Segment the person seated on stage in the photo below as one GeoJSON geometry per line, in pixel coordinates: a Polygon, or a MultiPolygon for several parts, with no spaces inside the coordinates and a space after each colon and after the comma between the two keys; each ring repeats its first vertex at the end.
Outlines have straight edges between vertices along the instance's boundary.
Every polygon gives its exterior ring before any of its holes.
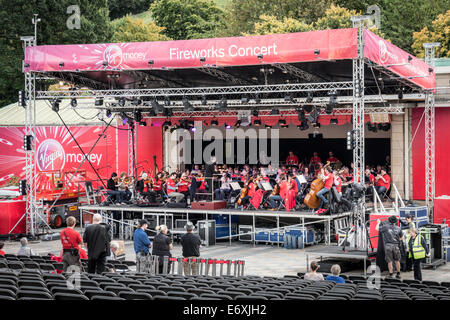
{"type": "Polygon", "coordinates": [[[191,174],[197,173],[200,172],[200,168],[198,164],[197,164],[195,165],[194,166],[192,170],[191,169],[191,174]]]}
{"type": "Polygon", "coordinates": [[[387,174],[386,169],[387,168],[382,168],[380,172],[375,178],[376,184],[375,188],[380,197],[386,192],[390,189],[390,185],[391,179],[389,175],[387,174]]]}
{"type": "Polygon", "coordinates": [[[331,271],[332,275],[328,275],[325,280],[330,281],[332,281],[336,283],[345,283],[345,279],[339,276],[341,272],[341,269],[339,265],[336,264],[331,267],[331,271]]]}
{"type": "Polygon", "coordinates": [[[148,180],[148,175],[145,171],[141,173],[141,179],[137,181],[136,188],[137,192],[142,195],[143,198],[152,203],[156,203],[156,196],[157,196],[156,192],[151,190],[150,185],[149,178],[148,180]],[[147,188],[147,191],[144,190],[147,188]]]}
{"type": "Polygon", "coordinates": [[[286,210],[286,211],[290,211],[291,209],[295,208],[295,199],[298,193],[298,189],[297,184],[293,176],[288,176],[288,181],[287,190],[284,198],[283,198],[286,210]]]}
{"type": "Polygon", "coordinates": [[[180,203],[184,198],[184,196],[182,193],[178,192],[178,185],[176,181],[176,173],[172,173],[167,181],[166,185],[168,198],[170,199],[174,198],[176,203],[180,203]]]}
{"type": "Polygon", "coordinates": [[[288,182],[285,175],[281,175],[277,182],[279,186],[279,194],[273,194],[269,196],[269,203],[271,208],[268,210],[275,210],[279,207],[281,202],[285,200],[284,199],[288,190],[288,182]]]}
{"type": "Polygon", "coordinates": [[[320,209],[329,202],[325,197],[324,195],[328,193],[330,191],[334,181],[334,177],[330,170],[329,166],[325,166],[324,168],[323,166],[321,173],[319,174],[319,178],[323,180],[325,184],[323,188],[317,193],[317,197],[319,197],[321,201],[319,206],[318,209],[320,209]]]}
{"type": "Polygon", "coordinates": [[[303,174],[309,186],[312,183],[315,177],[314,178],[314,173],[310,171],[311,170],[307,167],[305,167],[303,171],[303,174]]]}
{"type": "Polygon", "coordinates": [[[314,166],[322,162],[321,158],[319,157],[318,152],[314,152],[313,155],[310,160],[310,166],[314,166]]]}
{"type": "Polygon", "coordinates": [[[298,165],[299,161],[298,157],[292,152],[294,151],[289,151],[289,153],[286,159],[286,165],[298,165]]]}
{"type": "Polygon", "coordinates": [[[107,193],[111,200],[114,201],[119,204],[123,202],[122,193],[118,190],[117,186],[119,178],[118,177],[117,173],[113,172],[111,175],[110,179],[107,180],[107,193]]]}
{"type": "Polygon", "coordinates": [[[327,160],[328,163],[329,161],[331,165],[335,165],[339,160],[337,159],[332,151],[329,151],[329,156],[327,160]]]}
{"type": "Polygon", "coordinates": [[[343,171],[342,175],[341,175],[343,179],[343,183],[350,182],[353,178],[352,173],[351,175],[349,168],[344,166],[343,171]]]}
{"type": "Polygon", "coordinates": [[[261,168],[260,172],[261,178],[262,181],[266,182],[270,182],[270,180],[268,176],[267,175],[266,170],[265,168],[261,168]]]}
{"type": "Polygon", "coordinates": [[[228,173],[227,172],[223,172],[220,181],[221,183],[220,188],[216,189],[214,193],[214,199],[217,200],[225,200],[228,196],[230,192],[231,188],[230,184],[231,180],[231,179],[228,173]]]}
{"type": "Polygon", "coordinates": [[[273,176],[277,174],[275,173],[277,173],[275,168],[272,168],[274,167],[270,164],[268,164],[266,172],[268,176],[273,176]]]}
{"type": "Polygon", "coordinates": [[[366,190],[369,192],[370,192],[372,188],[371,187],[375,185],[375,178],[370,169],[370,167],[365,169],[365,184],[368,189],[366,190]]]}
{"type": "Polygon", "coordinates": [[[317,272],[319,268],[319,267],[318,263],[316,261],[312,261],[310,264],[311,271],[305,274],[304,276],[304,280],[319,281],[325,280],[322,274],[317,272]]]}
{"type": "Polygon", "coordinates": [[[185,198],[185,199],[190,200],[190,195],[189,188],[190,190],[191,181],[186,174],[187,173],[183,173],[181,176],[180,180],[178,183],[178,192],[183,194],[185,198]]]}
{"type": "Polygon", "coordinates": [[[152,179],[152,183],[151,186],[152,186],[151,190],[157,194],[155,195],[160,195],[161,197],[163,196],[162,187],[164,182],[163,177],[163,173],[160,172],[156,174],[155,178],[152,179]]]}
{"type": "Polygon", "coordinates": [[[340,176],[338,171],[336,170],[334,170],[333,173],[334,176],[334,180],[333,184],[336,188],[337,192],[340,194],[342,194],[342,190],[343,182],[341,177],[340,176]]]}
{"type": "Polygon", "coordinates": [[[120,193],[121,191],[123,203],[124,202],[126,202],[130,200],[132,195],[131,191],[129,190],[129,186],[132,185],[132,182],[130,178],[128,178],[126,173],[124,172],[122,172],[118,183],[118,189],[120,193]]]}
{"type": "Polygon", "coordinates": [[[230,179],[232,179],[232,176],[234,172],[233,173],[233,168],[232,167],[228,167],[227,170],[228,176],[229,174],[230,179]]]}
{"type": "Polygon", "coordinates": [[[275,179],[276,181],[280,180],[284,180],[281,178],[286,175],[285,174],[281,168],[278,168],[277,170],[277,174],[275,179]]]}
{"type": "Polygon", "coordinates": [[[376,167],[376,171],[375,169],[377,175],[380,174],[381,174],[382,166],[381,165],[377,165],[376,167]]]}
{"type": "Polygon", "coordinates": [[[245,164],[243,168],[251,177],[253,174],[252,170],[248,164],[245,164]]]}
{"type": "Polygon", "coordinates": [[[255,195],[257,188],[257,183],[253,182],[252,178],[250,181],[246,183],[248,189],[247,194],[247,195],[242,198],[241,202],[243,206],[246,206],[249,202],[251,198],[255,195]]]}
{"type": "MultiPolygon", "coordinates": [[[[198,173],[193,174],[193,176],[189,190],[190,194],[190,202],[194,201],[196,194],[201,193],[207,194],[207,183],[204,177],[203,176],[202,172],[198,172],[198,173]]],[[[202,196],[198,198],[206,198],[202,196]]]]}
{"type": "Polygon", "coordinates": [[[240,180],[241,176],[240,178],[240,173],[238,168],[236,168],[238,167],[234,168],[233,173],[231,176],[232,180],[235,181],[240,180]]]}

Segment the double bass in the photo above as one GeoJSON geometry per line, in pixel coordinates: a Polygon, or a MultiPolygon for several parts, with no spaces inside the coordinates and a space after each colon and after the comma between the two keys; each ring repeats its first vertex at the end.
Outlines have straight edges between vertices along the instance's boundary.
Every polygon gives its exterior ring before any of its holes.
{"type": "MultiPolygon", "coordinates": [[[[316,179],[312,182],[310,190],[307,195],[306,195],[304,200],[304,204],[308,206],[309,208],[314,209],[318,208],[320,204],[320,198],[317,197],[317,193],[323,188],[325,184],[323,180],[320,178],[321,174],[319,174],[319,178],[316,179]]],[[[328,163],[323,167],[329,167],[330,162],[326,162],[328,163]]]]}
{"type": "Polygon", "coordinates": [[[243,198],[247,196],[249,188],[248,185],[252,180],[253,178],[251,177],[245,184],[243,188],[242,187],[241,191],[238,201],[237,199],[237,203],[240,207],[242,204],[243,198]]]}

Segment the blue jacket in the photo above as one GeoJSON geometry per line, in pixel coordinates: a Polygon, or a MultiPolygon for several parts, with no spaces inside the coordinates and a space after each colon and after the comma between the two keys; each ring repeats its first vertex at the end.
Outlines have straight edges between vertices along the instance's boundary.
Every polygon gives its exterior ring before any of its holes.
{"type": "Polygon", "coordinates": [[[143,229],[139,228],[134,232],[134,249],[136,254],[142,251],[142,250],[146,253],[148,254],[149,252],[150,241],[146,233],[143,229]]]}
{"type": "Polygon", "coordinates": [[[336,283],[345,283],[345,281],[342,277],[338,276],[336,276],[328,275],[325,280],[332,281],[336,283]]]}

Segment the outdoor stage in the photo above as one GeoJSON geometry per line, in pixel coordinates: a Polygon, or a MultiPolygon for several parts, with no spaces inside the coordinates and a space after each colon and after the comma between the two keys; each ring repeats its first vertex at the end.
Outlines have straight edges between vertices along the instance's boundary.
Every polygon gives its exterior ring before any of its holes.
{"type": "MultiPolygon", "coordinates": [[[[92,214],[99,213],[103,216],[109,212],[115,211],[121,213],[121,220],[115,220],[108,217],[112,221],[120,222],[123,226],[128,224],[123,217],[125,212],[133,212],[139,214],[139,219],[143,219],[152,216],[157,218],[157,224],[163,223],[166,224],[169,216],[173,217],[172,222],[174,222],[175,215],[181,216],[187,220],[194,215],[201,215],[203,220],[207,220],[214,215],[228,215],[230,222],[232,216],[244,216],[252,218],[253,231],[240,234],[232,235],[231,228],[231,223],[228,224],[230,237],[221,237],[216,239],[224,239],[229,238],[230,246],[232,239],[244,235],[250,235],[255,232],[257,219],[264,219],[275,218],[277,227],[269,230],[278,232],[286,227],[280,226],[280,219],[286,220],[290,218],[297,220],[298,224],[291,223],[290,226],[300,226],[304,228],[309,225],[321,223],[326,231],[325,243],[329,245],[331,237],[331,223],[336,219],[350,216],[351,212],[329,215],[317,215],[310,211],[289,212],[277,211],[249,210],[244,211],[231,209],[206,210],[183,208],[149,207],[127,206],[109,206],[89,205],[79,207],[80,211],[80,219],[82,219],[84,213],[92,214]]],[[[83,226],[83,221],[81,220],[79,225],[83,226]]],[[[253,244],[257,243],[253,236],[253,244]]]]}

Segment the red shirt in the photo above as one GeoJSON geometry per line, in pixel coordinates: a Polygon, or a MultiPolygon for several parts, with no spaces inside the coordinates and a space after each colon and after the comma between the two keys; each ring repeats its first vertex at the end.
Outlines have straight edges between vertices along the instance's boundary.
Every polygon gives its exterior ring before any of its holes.
{"type": "Polygon", "coordinates": [[[326,177],[325,180],[325,186],[323,186],[329,190],[332,188],[334,181],[334,177],[332,173],[329,173],[329,174],[324,177],[326,177]]]}
{"type": "Polygon", "coordinates": [[[321,162],[321,158],[317,156],[318,157],[311,157],[310,163],[317,163],[321,162]]]}
{"type": "Polygon", "coordinates": [[[178,187],[178,191],[181,192],[187,192],[189,189],[189,184],[190,186],[189,182],[181,180],[180,181],[178,187]]]}
{"type": "Polygon", "coordinates": [[[82,243],[82,239],[80,234],[75,230],[71,228],[66,228],[61,232],[61,236],[60,236],[63,249],[68,249],[75,248],[79,250],[79,244],[82,243]]]}
{"type": "Polygon", "coordinates": [[[2,250],[0,250],[0,255],[4,256],[5,254],[6,253],[2,250]]]}
{"type": "Polygon", "coordinates": [[[338,176],[337,178],[336,176],[335,183],[336,189],[340,194],[342,190],[342,179],[338,176]]]}
{"type": "Polygon", "coordinates": [[[288,184],[287,180],[283,180],[280,184],[280,196],[284,199],[288,190],[288,184]]]}
{"type": "Polygon", "coordinates": [[[386,173],[383,177],[386,181],[385,183],[381,178],[377,180],[377,181],[376,185],[379,186],[383,186],[387,188],[385,189],[389,189],[390,187],[390,183],[391,179],[389,175],[387,174],[386,173]]]}
{"type": "Polygon", "coordinates": [[[298,164],[298,157],[295,155],[291,156],[288,156],[286,159],[286,164],[298,164]]]}
{"type": "Polygon", "coordinates": [[[169,188],[170,187],[175,187],[176,189],[176,185],[175,182],[171,179],[169,178],[167,181],[167,194],[169,194],[173,192],[175,192],[177,191],[169,188]]]}
{"type": "Polygon", "coordinates": [[[152,190],[155,191],[161,191],[162,187],[162,181],[160,180],[155,180],[153,183],[152,190]]]}
{"type": "Polygon", "coordinates": [[[251,197],[256,193],[256,184],[252,182],[250,182],[248,186],[248,193],[247,195],[251,197]]]}
{"type": "Polygon", "coordinates": [[[205,190],[206,188],[206,186],[207,184],[205,180],[204,181],[203,180],[198,188],[200,190],[205,190]]]}
{"type": "Polygon", "coordinates": [[[298,188],[297,183],[295,179],[292,179],[291,182],[291,186],[292,186],[291,190],[293,190],[296,196],[298,192],[298,188]]]}
{"type": "Polygon", "coordinates": [[[330,162],[330,163],[334,163],[338,162],[338,159],[335,157],[331,157],[326,160],[330,162]]]}

